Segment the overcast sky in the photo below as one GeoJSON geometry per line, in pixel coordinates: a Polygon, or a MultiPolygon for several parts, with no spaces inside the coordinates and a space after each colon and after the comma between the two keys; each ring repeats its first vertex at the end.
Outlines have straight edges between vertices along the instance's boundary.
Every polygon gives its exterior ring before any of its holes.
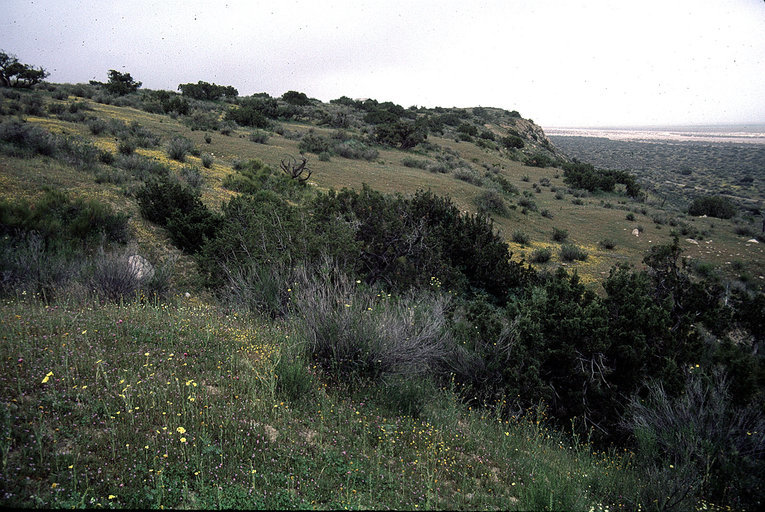
{"type": "Polygon", "coordinates": [[[150,1],[0,0],[0,49],[17,56],[21,62],[47,68],[52,82],[106,81],[109,68],[129,73],[146,88],[176,90],[178,84],[202,80],[236,87],[242,96],[262,91],[277,96],[293,89],[324,101],[344,96],[391,101],[405,106],[493,106],[516,110],[544,127],[756,122],[765,123],[765,0],[402,0],[150,1]]]}

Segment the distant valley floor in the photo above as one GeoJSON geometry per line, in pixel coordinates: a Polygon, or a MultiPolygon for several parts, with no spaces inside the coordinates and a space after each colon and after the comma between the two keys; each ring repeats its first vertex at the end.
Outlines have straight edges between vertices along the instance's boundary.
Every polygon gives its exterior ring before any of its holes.
{"type": "Polygon", "coordinates": [[[712,126],[705,130],[669,129],[656,130],[636,129],[547,129],[546,133],[555,146],[568,156],[594,165],[599,168],[632,170],[646,184],[650,183],[656,193],[683,192],[689,201],[693,195],[706,194],[723,194],[738,199],[743,205],[762,207],[765,200],[765,125],[742,130],[713,131],[712,126]]]}

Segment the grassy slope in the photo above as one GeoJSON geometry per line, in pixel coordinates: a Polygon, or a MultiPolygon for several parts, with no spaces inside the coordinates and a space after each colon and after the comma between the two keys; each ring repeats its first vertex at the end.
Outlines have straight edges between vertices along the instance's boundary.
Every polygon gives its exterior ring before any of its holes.
{"type": "MultiPolygon", "coordinates": [[[[45,307],[24,300],[3,302],[0,355],[8,370],[0,380],[2,408],[2,486],[9,504],[46,506],[245,507],[586,509],[603,503],[634,508],[640,483],[630,469],[630,454],[595,454],[547,428],[539,416],[508,425],[463,408],[446,389],[416,417],[405,416],[385,408],[391,397],[346,397],[341,389],[327,388],[318,375],[303,384],[301,394],[279,384],[285,337],[290,335],[290,325],[256,324],[194,302],[178,299],[159,306],[45,307]]],[[[526,248],[510,243],[513,252],[529,254],[533,247],[556,246],[550,239],[553,226],[570,231],[570,240],[587,249],[589,260],[572,264],[593,286],[615,261],[638,263],[650,245],[668,240],[669,226],[657,226],[640,213],[634,223],[624,220],[626,210],[601,207],[601,199],[617,206],[621,196],[590,197],[574,206],[571,194],[558,201],[548,187],[532,195],[540,210],[549,209],[554,218],[513,210],[495,224],[509,239],[514,230],[524,230],[532,240],[526,248]],[[618,244],[615,251],[600,250],[596,243],[607,236],[618,244]],[[637,223],[646,228],[639,239],[629,233],[637,223]]],[[[131,214],[130,228],[140,247],[152,256],[171,250],[163,230],[141,219],[134,201],[126,198],[120,186],[94,183],[93,175],[42,156],[27,160],[0,155],[0,198],[35,197],[46,184],[61,188],[73,195],[97,198],[131,214]]],[[[96,115],[137,122],[166,139],[182,133],[217,158],[211,170],[203,169],[195,157],[188,157],[206,176],[203,199],[214,208],[232,194],[219,186],[235,159],[259,158],[275,168],[282,157],[297,154],[297,141],[273,134],[266,145],[249,142],[243,129],[228,136],[214,132],[208,146],[202,132],[194,132],[169,117],[89,102],[96,115]]],[[[473,199],[480,189],[450,176],[402,166],[406,153],[384,149],[373,163],[334,157],[327,163],[311,157],[314,184],[322,189],[369,185],[382,191],[410,193],[421,187],[449,195],[462,210],[474,211],[473,199]]],[[[559,170],[528,167],[465,142],[430,136],[430,142],[457,150],[466,161],[499,165],[504,176],[523,192],[545,176],[555,188],[564,189],[559,170]]],[[[726,221],[693,220],[714,234],[712,244],[688,245],[690,255],[720,261],[748,257],[726,221]]],[[[84,126],[49,118],[27,118],[51,130],[91,137],[84,126]]],[[[159,159],[176,170],[181,167],[160,148],[136,151],[159,159]]],[[[116,150],[112,136],[94,137],[99,148],[116,150]]],[[[285,123],[289,131],[308,131],[307,124],[285,123]]],[[[193,273],[193,263],[182,258],[181,274],[193,273]]],[[[762,268],[762,250],[751,257],[755,268],[762,268]]]]}
{"type": "MultiPolygon", "coordinates": [[[[564,192],[569,188],[563,182],[560,169],[528,167],[508,158],[506,154],[482,149],[471,143],[431,136],[429,142],[455,151],[483,174],[482,164],[501,167],[500,173],[522,192],[531,192],[539,210],[548,210],[553,218],[543,217],[538,211],[521,214],[520,209],[513,210],[506,216],[495,216],[495,223],[510,245],[515,258],[528,257],[535,248],[547,247],[553,251],[553,259],[544,266],[550,268],[558,265],[557,244],[550,239],[553,227],[569,231],[569,241],[583,247],[589,255],[586,261],[565,264],[576,269],[587,283],[597,283],[614,264],[624,262],[638,266],[651,245],[669,242],[672,226],[654,223],[652,219],[656,214],[679,219],[708,235],[697,245],[683,239],[685,256],[711,263],[723,269],[737,261],[752,275],[759,277],[765,267],[765,246],[747,243],[748,237],[735,235],[733,222],[716,219],[686,218],[677,212],[666,212],[654,206],[637,203],[619,194],[598,194],[583,198],[582,205],[573,204],[570,193],[558,200],[551,188],[564,192]],[[519,229],[530,237],[530,244],[523,246],[513,243],[511,235],[519,229]],[[535,193],[532,186],[543,178],[548,178],[552,187],[541,187],[541,193],[535,193]],[[605,237],[617,243],[615,250],[605,250],[598,245],[605,237]],[[632,236],[632,230],[639,226],[644,229],[639,237],[632,236]],[[624,218],[631,209],[636,219],[630,222],[624,218]]],[[[168,116],[147,113],[133,108],[98,104],[90,101],[94,114],[107,119],[111,117],[127,122],[135,121],[166,139],[177,134],[190,138],[201,151],[214,153],[216,160],[211,169],[203,169],[197,157],[188,157],[187,163],[201,168],[206,181],[202,199],[215,208],[233,195],[219,185],[234,161],[257,158],[277,169],[281,159],[298,153],[298,141],[273,133],[266,144],[253,143],[247,137],[249,131],[240,129],[227,136],[212,131],[210,145],[204,142],[204,132],[192,130],[168,116]]],[[[484,189],[454,178],[451,174],[441,174],[404,166],[401,161],[412,153],[382,148],[376,161],[352,160],[335,156],[325,163],[309,153],[310,164],[314,170],[311,182],[320,189],[360,188],[363,182],[380,191],[410,193],[420,189],[429,189],[438,194],[449,195],[463,211],[475,211],[474,198],[484,189]]],[[[132,223],[141,243],[149,243],[156,231],[141,220],[133,203],[126,206],[113,185],[96,185],[88,175],[51,162],[26,161],[0,156],[0,172],[3,187],[0,196],[16,197],[35,193],[44,184],[50,184],[102,199],[134,214],[132,223]],[[140,234],[146,232],[152,235],[146,240],[140,234]]],[[[28,121],[38,123],[51,130],[91,137],[84,125],[66,122],[53,118],[28,117],[28,121]]],[[[176,170],[184,165],[169,159],[162,147],[151,149],[137,149],[138,153],[158,159],[176,170]]],[[[317,135],[329,136],[334,130],[303,123],[284,123],[287,132],[305,132],[312,127],[317,135]]],[[[116,151],[116,144],[110,135],[95,137],[98,147],[112,151],[116,151]]],[[[150,243],[156,251],[162,244],[150,243]]]]}
{"type": "Polygon", "coordinates": [[[606,502],[618,507],[634,508],[639,484],[630,468],[631,453],[592,454],[586,445],[578,445],[546,427],[543,413],[509,423],[465,409],[448,390],[437,391],[418,417],[403,415],[385,406],[391,397],[350,397],[340,388],[325,386],[318,375],[305,374],[300,381],[290,380],[286,339],[291,328],[222,314],[193,300],[155,307],[137,304],[84,308],[80,305],[47,307],[33,301],[15,300],[2,304],[0,357],[7,368],[0,380],[0,416],[3,502],[6,506],[185,508],[278,508],[511,509],[588,509],[606,502]]]}

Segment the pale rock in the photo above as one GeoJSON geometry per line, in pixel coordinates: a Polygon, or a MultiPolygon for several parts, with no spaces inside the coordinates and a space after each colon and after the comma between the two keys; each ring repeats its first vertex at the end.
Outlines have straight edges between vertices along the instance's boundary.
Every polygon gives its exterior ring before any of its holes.
{"type": "Polygon", "coordinates": [[[151,279],[154,275],[154,269],[151,263],[140,255],[132,255],[128,257],[128,264],[138,280],[151,279]]]}

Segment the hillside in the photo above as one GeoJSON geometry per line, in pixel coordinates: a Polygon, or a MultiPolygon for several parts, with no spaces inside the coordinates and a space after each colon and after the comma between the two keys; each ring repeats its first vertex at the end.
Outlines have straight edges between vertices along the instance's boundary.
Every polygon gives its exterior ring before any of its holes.
{"type": "MultiPolygon", "coordinates": [[[[637,202],[623,195],[574,189],[565,183],[561,169],[553,165],[564,156],[547,140],[542,129],[513,112],[488,108],[458,109],[400,109],[403,120],[430,124],[426,141],[406,151],[375,143],[375,126],[363,120],[370,114],[352,100],[323,104],[315,100],[301,107],[273,99],[277,121],[264,120],[268,130],[221,121],[230,104],[218,102],[192,101],[188,115],[150,113],[133,107],[154,111],[162,109],[156,92],[142,91],[143,99],[122,97],[115,102],[124,106],[110,105],[58,91],[37,107],[39,115],[26,116],[26,120],[52,131],[90,138],[99,149],[117,153],[119,138],[107,130],[94,135],[84,120],[95,117],[107,122],[137,123],[159,140],[153,147],[136,147],[137,154],[155,159],[177,171],[190,164],[203,172],[202,199],[214,209],[233,194],[220,185],[235,163],[257,158],[276,170],[284,157],[305,153],[313,170],[310,182],[320,189],[358,188],[364,183],[379,191],[410,194],[421,188],[451,197],[462,211],[476,212],[480,201],[509,245],[515,258],[529,260],[535,249],[550,249],[552,256],[541,268],[553,268],[560,264],[575,268],[588,284],[598,282],[616,262],[639,265],[649,247],[668,242],[675,231],[682,239],[684,255],[705,265],[713,265],[730,276],[760,281],[765,258],[762,246],[748,242],[759,232],[756,218],[745,213],[731,220],[691,218],[659,198],[654,202],[637,202]],[[197,152],[212,154],[214,163],[207,169],[196,156],[189,156],[186,164],[170,159],[164,147],[174,134],[189,138],[197,152]],[[588,255],[586,261],[560,262],[557,243],[552,239],[553,229],[567,231],[568,241],[583,248],[588,255]],[[602,241],[609,240],[613,249],[604,249],[602,241]]],[[[119,188],[128,189],[132,185],[124,170],[102,166],[95,172],[114,177],[92,180],[93,171],[79,173],[70,170],[54,183],[67,189],[86,190],[131,213],[131,223],[140,243],[152,245],[151,238],[139,234],[153,229],[142,222],[134,207],[113,195],[119,188]]],[[[51,177],[17,170],[25,165],[2,158],[4,190],[12,197],[34,194],[51,177]]],[[[27,108],[16,99],[6,98],[3,109],[9,115],[27,108]]],[[[87,86],[70,86],[67,90],[91,96],[97,93],[87,86]]]]}
{"type": "Polygon", "coordinates": [[[620,170],[604,170],[567,158],[546,138],[543,129],[514,111],[484,107],[427,109],[342,97],[325,104],[292,90],[277,99],[264,94],[242,97],[213,84],[182,84],[183,94],[141,90],[109,92],[108,84],[41,84],[29,89],[0,88],[0,273],[3,296],[0,356],[10,370],[0,379],[1,489],[9,506],[162,508],[646,509],[759,508],[765,483],[765,396],[763,254],[754,214],[725,198],[700,196],[698,204],[713,215],[689,215],[644,193],[652,185],[620,170]]]}

